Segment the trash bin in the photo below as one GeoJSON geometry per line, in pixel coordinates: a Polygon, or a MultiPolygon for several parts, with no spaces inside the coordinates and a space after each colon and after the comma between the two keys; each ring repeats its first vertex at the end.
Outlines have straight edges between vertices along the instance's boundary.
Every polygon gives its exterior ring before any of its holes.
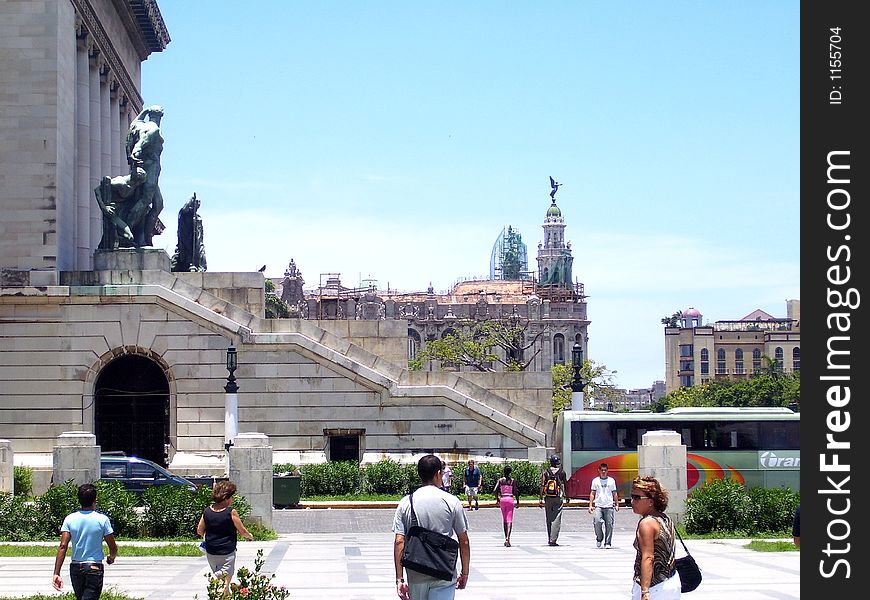
{"type": "Polygon", "coordinates": [[[273,475],[273,504],[275,508],[282,508],[299,506],[301,494],[301,476],[297,475],[273,475]]]}

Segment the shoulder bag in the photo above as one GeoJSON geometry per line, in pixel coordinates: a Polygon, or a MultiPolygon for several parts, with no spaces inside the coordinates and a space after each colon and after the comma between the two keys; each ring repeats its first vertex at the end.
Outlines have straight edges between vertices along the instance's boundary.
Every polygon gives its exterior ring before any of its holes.
{"type": "Polygon", "coordinates": [[[686,556],[675,559],[674,564],[674,569],[679,575],[681,583],[681,592],[686,593],[695,590],[700,584],[702,580],[702,576],[701,571],[695,560],[691,555],[675,526],[674,529],[675,532],[684,549],[686,556]]]}
{"type": "Polygon", "coordinates": [[[410,497],[411,513],[411,526],[406,534],[403,554],[401,558],[401,564],[407,568],[446,581],[452,581],[455,576],[459,545],[458,541],[449,536],[423,528],[418,523],[413,505],[413,493],[410,497]]]}

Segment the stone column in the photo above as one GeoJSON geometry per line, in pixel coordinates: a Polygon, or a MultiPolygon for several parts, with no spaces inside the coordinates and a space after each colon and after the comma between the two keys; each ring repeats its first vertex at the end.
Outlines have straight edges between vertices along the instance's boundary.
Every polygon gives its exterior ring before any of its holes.
{"type": "Polygon", "coordinates": [[[92,190],[90,188],[90,139],[89,124],[90,118],[89,63],[86,37],[82,36],[78,41],[76,59],[76,149],[76,170],[75,175],[76,195],[75,222],[76,270],[85,270],[89,269],[90,253],[90,221],[89,202],[92,190]]]}
{"type": "Polygon", "coordinates": [[[109,67],[104,63],[99,70],[100,80],[100,124],[101,132],[100,136],[101,152],[101,159],[100,163],[101,167],[99,177],[106,176],[104,175],[113,176],[121,174],[112,170],[113,137],[112,132],[111,121],[112,111],[111,107],[110,74],[109,67]]]}
{"type": "Polygon", "coordinates": [[[101,174],[102,154],[102,136],[101,105],[100,62],[99,53],[94,46],[91,51],[89,65],[89,125],[90,171],[87,204],[90,223],[88,244],[88,262],[85,267],[89,271],[92,267],[92,253],[98,246],[102,231],[102,218],[101,213],[94,197],[93,191],[99,184],[101,174]]]}
{"type": "Polygon", "coordinates": [[[273,492],[273,485],[272,448],[266,435],[261,433],[240,433],[235,437],[234,444],[230,449],[231,457],[229,471],[229,478],[237,487],[237,493],[245,497],[251,505],[251,516],[259,521],[265,526],[271,528],[272,524],[273,492]]]}
{"type": "Polygon", "coordinates": [[[122,150],[123,142],[121,134],[121,112],[119,100],[120,89],[117,81],[111,81],[110,86],[110,129],[111,135],[109,136],[111,157],[111,172],[106,174],[113,176],[126,174],[126,161],[121,159],[123,155],[122,150]],[[124,171],[122,171],[122,161],[124,165],[124,171]]]}
{"type": "Polygon", "coordinates": [[[683,445],[680,434],[674,431],[650,431],[642,436],[642,445],[638,447],[638,471],[640,476],[654,476],[667,491],[670,499],[666,513],[676,522],[682,522],[685,515],[685,504],[688,490],[687,481],[687,447],[683,445]]]}
{"type": "Polygon", "coordinates": [[[14,493],[14,459],[11,441],[6,439],[0,439],[0,492],[5,492],[14,493]]]}
{"type": "Polygon", "coordinates": [[[100,446],[96,445],[95,435],[88,432],[79,431],[65,432],[58,436],[53,452],[53,468],[52,483],[60,484],[72,479],[78,485],[94,482],[100,478],[100,446]]]}

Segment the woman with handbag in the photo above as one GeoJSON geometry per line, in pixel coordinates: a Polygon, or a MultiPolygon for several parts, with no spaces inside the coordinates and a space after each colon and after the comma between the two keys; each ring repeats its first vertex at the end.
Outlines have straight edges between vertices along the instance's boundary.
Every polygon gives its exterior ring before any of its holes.
{"type": "Polygon", "coordinates": [[[679,576],[674,570],[675,550],[675,530],[673,522],[665,513],[668,502],[668,495],[656,478],[651,476],[636,477],[632,482],[631,499],[633,512],[641,516],[638,523],[634,545],[636,552],[633,577],[632,600],[679,600],[681,591],[681,584],[679,576]]]}
{"type": "Polygon", "coordinates": [[[504,547],[511,547],[510,539],[514,509],[519,506],[519,492],[516,480],[511,477],[512,467],[507,464],[503,470],[504,476],[498,480],[493,491],[496,497],[496,504],[500,507],[503,520],[503,527],[505,535],[504,547]]]}

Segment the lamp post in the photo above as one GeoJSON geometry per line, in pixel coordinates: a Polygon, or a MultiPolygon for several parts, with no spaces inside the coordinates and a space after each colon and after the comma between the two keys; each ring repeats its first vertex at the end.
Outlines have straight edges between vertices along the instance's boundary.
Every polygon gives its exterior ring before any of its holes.
{"type": "Polygon", "coordinates": [[[583,353],[581,343],[575,342],[572,349],[572,365],[573,377],[571,383],[572,396],[571,399],[571,409],[575,411],[581,411],[585,410],[584,403],[584,396],[583,391],[586,385],[582,380],[581,371],[583,364],[583,353]]]}
{"type": "Polygon", "coordinates": [[[226,451],[227,467],[229,470],[229,451],[233,444],[233,439],[238,435],[238,396],[237,398],[238,387],[234,373],[237,368],[237,352],[235,347],[231,344],[227,350],[226,359],[226,367],[229,373],[225,387],[225,442],[224,446],[226,451]]]}

